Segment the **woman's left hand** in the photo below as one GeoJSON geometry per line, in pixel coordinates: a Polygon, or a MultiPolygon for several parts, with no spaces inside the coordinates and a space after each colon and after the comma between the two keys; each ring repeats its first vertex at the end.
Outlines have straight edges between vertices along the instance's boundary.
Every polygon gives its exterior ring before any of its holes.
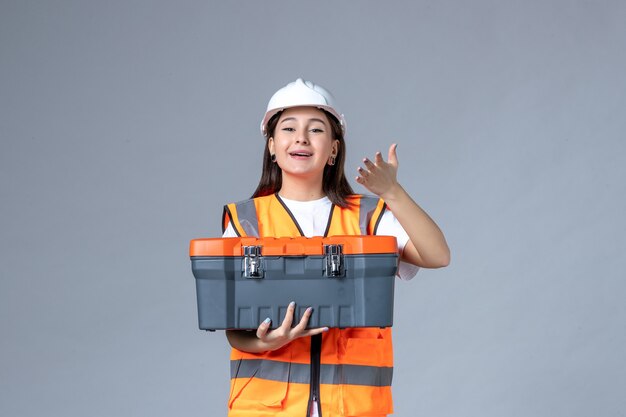
{"type": "Polygon", "coordinates": [[[385,162],[380,152],[376,152],[374,163],[367,158],[362,159],[366,168],[358,167],[359,176],[356,177],[356,181],[365,187],[374,194],[384,199],[384,195],[398,186],[397,177],[398,163],[396,151],[398,144],[392,144],[389,149],[388,154],[388,162],[385,162]]]}

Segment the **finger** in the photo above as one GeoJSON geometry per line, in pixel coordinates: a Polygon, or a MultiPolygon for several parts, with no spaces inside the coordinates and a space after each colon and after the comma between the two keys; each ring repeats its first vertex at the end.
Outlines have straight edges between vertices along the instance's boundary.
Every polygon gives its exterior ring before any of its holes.
{"type": "Polygon", "coordinates": [[[381,152],[376,152],[375,157],[375,164],[379,166],[384,162],[381,152]]]}
{"type": "Polygon", "coordinates": [[[321,328],[311,329],[307,330],[300,335],[300,337],[304,337],[311,336],[327,332],[329,331],[329,328],[328,327],[325,327],[321,328]]]}
{"type": "Polygon", "coordinates": [[[295,303],[293,300],[288,306],[286,314],[284,319],[280,327],[284,329],[286,328],[290,328],[293,322],[294,313],[295,309],[295,303]]]}
{"type": "Polygon", "coordinates": [[[367,170],[362,168],[363,167],[358,167],[358,171],[361,176],[361,177],[365,178],[371,173],[367,170]]]}
{"type": "Polygon", "coordinates": [[[260,324],[257,330],[256,334],[259,339],[263,339],[263,338],[267,333],[269,329],[271,321],[272,320],[268,317],[260,324]]]}
{"type": "Polygon", "coordinates": [[[303,315],[303,316],[298,324],[294,328],[297,332],[301,332],[305,330],[312,312],[312,307],[308,307],[303,315]]]}
{"type": "Polygon", "coordinates": [[[397,152],[397,143],[396,145],[395,143],[390,146],[388,154],[388,162],[395,167],[399,166],[398,165],[397,152]]]}
{"type": "Polygon", "coordinates": [[[367,158],[365,158],[364,157],[363,162],[368,169],[370,170],[374,168],[375,166],[375,164],[367,158]]]}

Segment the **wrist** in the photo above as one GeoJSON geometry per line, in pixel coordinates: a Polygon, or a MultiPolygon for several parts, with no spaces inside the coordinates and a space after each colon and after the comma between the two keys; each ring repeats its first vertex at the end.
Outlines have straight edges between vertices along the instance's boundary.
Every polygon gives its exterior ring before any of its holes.
{"type": "Polygon", "coordinates": [[[379,197],[383,199],[386,203],[391,204],[397,201],[402,198],[402,197],[406,192],[399,183],[396,183],[383,193],[381,193],[379,197]]]}

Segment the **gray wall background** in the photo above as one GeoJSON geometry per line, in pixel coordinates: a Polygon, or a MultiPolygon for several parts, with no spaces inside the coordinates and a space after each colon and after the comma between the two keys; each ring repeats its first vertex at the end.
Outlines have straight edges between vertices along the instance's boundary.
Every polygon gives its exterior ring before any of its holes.
{"type": "Polygon", "coordinates": [[[258,180],[263,142],[257,129],[268,99],[275,90],[301,75],[333,90],[348,120],[348,173],[354,173],[361,158],[399,142],[400,181],[444,229],[454,255],[450,268],[421,271],[413,281],[396,283],[394,396],[397,416],[626,416],[626,356],[625,250],[626,3],[622,1],[456,1],[354,2],[60,1],[0,1],[0,416],[224,416],[228,385],[228,348],[223,334],[198,331],[194,284],[187,253],[189,239],[219,235],[222,204],[248,197],[258,180]]]}

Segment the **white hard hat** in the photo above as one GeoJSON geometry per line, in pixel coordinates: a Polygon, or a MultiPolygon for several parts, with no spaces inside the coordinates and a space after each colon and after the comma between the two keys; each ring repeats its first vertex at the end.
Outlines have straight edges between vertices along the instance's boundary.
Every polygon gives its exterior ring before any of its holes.
{"type": "Polygon", "coordinates": [[[298,78],[295,82],[291,82],[276,92],[269,101],[265,115],[261,123],[261,131],[265,136],[268,121],[277,113],[287,108],[301,106],[313,106],[324,110],[332,114],[339,121],[343,133],[345,134],[346,126],[344,116],[339,112],[334,98],[330,92],[322,87],[311,82],[298,78]]]}

